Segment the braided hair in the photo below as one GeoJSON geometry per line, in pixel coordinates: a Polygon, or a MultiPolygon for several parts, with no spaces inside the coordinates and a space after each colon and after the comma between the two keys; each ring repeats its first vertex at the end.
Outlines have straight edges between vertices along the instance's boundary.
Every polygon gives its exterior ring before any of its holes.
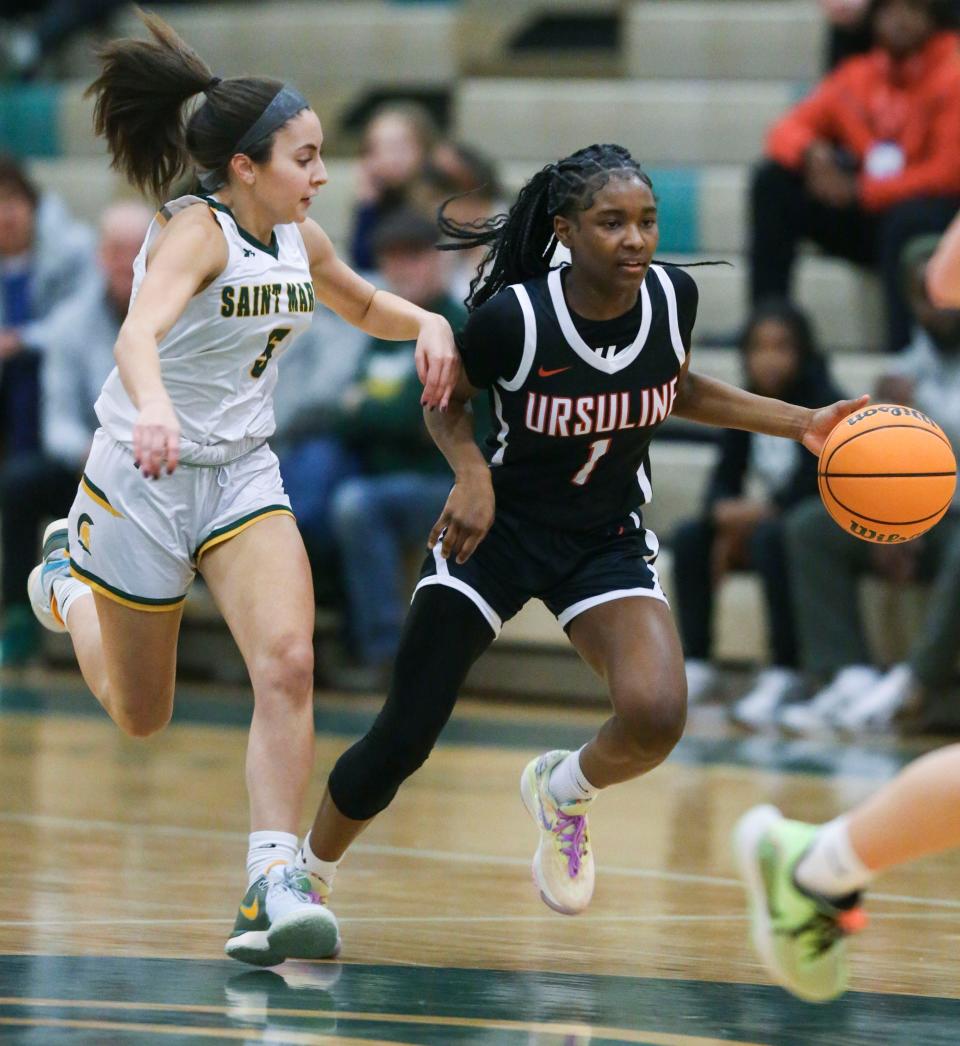
{"type": "Polygon", "coordinates": [[[652,180],[625,147],[614,144],[593,144],[541,169],[523,186],[509,211],[486,220],[462,225],[447,217],[444,212],[448,200],[438,211],[438,222],[441,232],[457,242],[441,245],[439,249],[462,250],[484,245],[489,248],[470,285],[467,306],[472,312],[506,286],[548,273],[555,242],[553,219],[556,215],[568,216],[591,208],[597,193],[614,177],[639,179],[653,191],[652,180]]]}

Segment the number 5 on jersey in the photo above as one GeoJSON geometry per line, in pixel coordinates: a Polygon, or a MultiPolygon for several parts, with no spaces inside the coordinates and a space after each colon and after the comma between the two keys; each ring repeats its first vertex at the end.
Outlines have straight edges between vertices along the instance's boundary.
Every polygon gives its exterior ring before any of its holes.
{"type": "Polygon", "coordinates": [[[571,481],[574,485],[583,486],[588,482],[591,475],[600,459],[610,448],[612,442],[610,438],[593,441],[590,445],[590,454],[588,460],[578,472],[572,477],[571,481]]]}
{"type": "Polygon", "coordinates": [[[250,370],[250,376],[254,378],[259,378],[265,370],[276,348],[285,337],[289,334],[291,329],[282,327],[274,329],[269,333],[266,346],[263,352],[258,356],[250,370]]]}

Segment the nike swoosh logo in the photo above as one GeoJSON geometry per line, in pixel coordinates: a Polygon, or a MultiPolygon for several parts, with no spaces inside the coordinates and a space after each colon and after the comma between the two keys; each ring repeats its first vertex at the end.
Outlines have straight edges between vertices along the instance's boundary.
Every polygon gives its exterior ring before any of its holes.
{"type": "Polygon", "coordinates": [[[539,366],[538,375],[545,378],[559,374],[569,370],[572,367],[568,366],[552,369],[546,369],[542,366],[539,366]]]}
{"type": "Polygon", "coordinates": [[[257,918],[259,911],[259,900],[256,896],[253,902],[249,907],[242,904],[238,907],[240,912],[246,919],[252,921],[257,918]]]}

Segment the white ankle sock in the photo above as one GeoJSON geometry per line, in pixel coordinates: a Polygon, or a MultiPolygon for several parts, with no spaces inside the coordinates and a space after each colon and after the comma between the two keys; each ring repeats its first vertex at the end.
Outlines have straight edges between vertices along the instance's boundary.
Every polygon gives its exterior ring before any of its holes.
{"type": "Polygon", "coordinates": [[[582,749],[571,753],[555,766],[550,775],[548,787],[553,798],[559,803],[589,800],[596,796],[600,791],[587,780],[580,766],[580,757],[582,749]]]}
{"type": "Polygon", "coordinates": [[[310,847],[310,833],[308,832],[302,845],[298,850],[294,861],[296,868],[308,871],[324,880],[328,886],[332,888],[339,861],[325,861],[316,856],[310,847]]]}
{"type": "Polygon", "coordinates": [[[69,576],[62,578],[56,578],[52,584],[52,590],[57,602],[57,610],[62,621],[67,624],[69,611],[76,600],[81,597],[94,594],[88,585],[76,578],[69,576]]]}
{"type": "Polygon", "coordinates": [[[797,883],[804,888],[828,897],[841,897],[861,889],[868,884],[872,877],[872,872],[865,866],[853,847],[849,837],[847,816],[842,816],[822,826],[806,853],[797,864],[794,874],[797,883]]]}
{"type": "Polygon", "coordinates": [[[293,861],[297,848],[297,837],[290,833],[275,831],[256,831],[249,834],[249,846],[246,865],[248,877],[248,886],[275,865],[286,865],[293,861]]]}

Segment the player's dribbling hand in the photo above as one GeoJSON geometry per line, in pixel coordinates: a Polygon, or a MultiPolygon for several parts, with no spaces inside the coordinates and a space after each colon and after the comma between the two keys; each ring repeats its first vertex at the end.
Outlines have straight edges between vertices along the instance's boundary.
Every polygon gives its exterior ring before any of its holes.
{"type": "Polygon", "coordinates": [[[133,430],[133,450],[135,461],[145,477],[158,479],[164,470],[168,474],[172,474],[178,464],[179,452],[180,426],[169,398],[164,398],[143,403],[133,430]]]}
{"type": "Polygon", "coordinates": [[[424,387],[421,405],[446,411],[450,397],[456,385],[460,371],[460,358],[454,344],[452,331],[448,322],[437,314],[431,314],[429,322],[424,322],[416,344],[415,359],[418,376],[424,387]]]}
{"type": "Polygon", "coordinates": [[[866,406],[870,399],[869,395],[863,395],[855,399],[843,400],[811,412],[810,419],[801,439],[802,445],[818,457],[831,431],[845,418],[866,406]]]}
{"type": "Polygon", "coordinates": [[[488,470],[485,466],[475,474],[457,478],[441,514],[431,531],[428,540],[428,548],[432,550],[441,540],[441,554],[445,560],[454,555],[458,565],[466,562],[486,535],[493,523],[495,512],[495,498],[488,470]]]}

